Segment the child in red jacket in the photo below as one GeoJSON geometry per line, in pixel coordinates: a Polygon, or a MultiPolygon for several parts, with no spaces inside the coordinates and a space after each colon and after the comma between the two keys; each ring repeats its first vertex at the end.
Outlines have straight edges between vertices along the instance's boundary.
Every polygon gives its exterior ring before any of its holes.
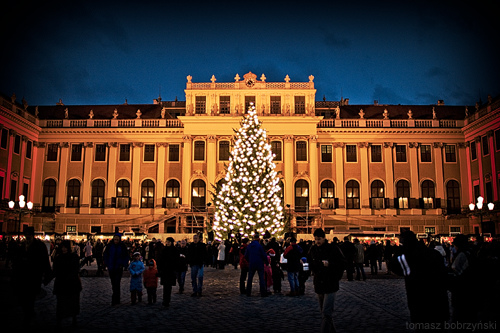
{"type": "Polygon", "coordinates": [[[157,296],[158,276],[157,277],[158,272],[155,260],[151,259],[148,263],[148,269],[145,270],[143,274],[144,285],[147,291],[148,299],[148,304],[150,305],[156,303],[157,296]]]}

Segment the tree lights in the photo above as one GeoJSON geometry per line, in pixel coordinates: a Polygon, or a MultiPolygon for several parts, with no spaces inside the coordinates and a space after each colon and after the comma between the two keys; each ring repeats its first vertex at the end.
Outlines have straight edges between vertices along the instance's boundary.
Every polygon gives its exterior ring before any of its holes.
{"type": "Polygon", "coordinates": [[[261,128],[261,123],[256,114],[255,107],[252,102],[247,115],[242,119],[240,129],[236,131],[235,142],[231,154],[224,183],[215,195],[214,202],[215,210],[213,226],[215,237],[218,241],[239,235],[245,238],[255,234],[263,235],[267,232],[272,235],[279,234],[283,231],[283,208],[279,194],[281,190],[278,184],[279,180],[273,160],[274,156],[270,145],[267,141],[266,131],[261,128]]]}

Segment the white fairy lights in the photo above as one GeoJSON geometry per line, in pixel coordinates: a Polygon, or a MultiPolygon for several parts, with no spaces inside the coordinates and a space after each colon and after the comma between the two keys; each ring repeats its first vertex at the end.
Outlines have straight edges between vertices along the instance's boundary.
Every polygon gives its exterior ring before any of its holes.
{"type": "Polygon", "coordinates": [[[283,230],[283,209],[279,193],[281,189],[279,185],[279,179],[275,167],[271,146],[267,141],[266,131],[261,128],[261,123],[252,104],[241,122],[241,127],[236,133],[236,139],[230,157],[224,184],[215,197],[214,202],[215,210],[213,226],[215,237],[219,241],[239,234],[243,237],[248,237],[257,233],[264,235],[267,231],[272,235],[281,234],[283,230]]]}

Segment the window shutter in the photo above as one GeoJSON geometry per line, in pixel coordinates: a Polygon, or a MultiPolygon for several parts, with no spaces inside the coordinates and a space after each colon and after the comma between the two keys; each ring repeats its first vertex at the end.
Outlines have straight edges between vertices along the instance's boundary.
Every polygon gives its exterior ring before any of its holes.
{"type": "Polygon", "coordinates": [[[111,206],[112,208],[116,208],[116,197],[112,197],[111,200],[111,206]]]}
{"type": "Polygon", "coordinates": [[[441,198],[434,198],[435,208],[441,208],[441,198]]]}
{"type": "Polygon", "coordinates": [[[167,204],[166,197],[162,197],[162,208],[166,208],[167,204]]]}

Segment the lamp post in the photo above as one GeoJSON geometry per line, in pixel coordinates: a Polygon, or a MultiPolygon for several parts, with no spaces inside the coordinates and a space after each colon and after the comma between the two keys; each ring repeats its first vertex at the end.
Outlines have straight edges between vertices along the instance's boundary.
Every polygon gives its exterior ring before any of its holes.
{"type": "Polygon", "coordinates": [[[12,201],[8,201],[8,205],[12,212],[18,213],[18,239],[19,241],[21,231],[21,227],[22,215],[30,213],[33,207],[33,203],[31,201],[27,202],[25,202],[25,198],[24,194],[19,196],[19,200],[17,203],[17,208],[15,208],[16,206],[16,202],[12,201]]]}
{"type": "MultiPolygon", "coordinates": [[[[481,196],[480,195],[477,199],[477,203],[476,204],[472,203],[469,204],[469,208],[472,213],[474,212],[476,208],[480,217],[480,221],[481,229],[483,229],[483,213],[484,215],[483,206],[484,198],[481,196]]],[[[491,202],[487,204],[488,210],[491,211],[494,209],[494,204],[491,202]]]]}

